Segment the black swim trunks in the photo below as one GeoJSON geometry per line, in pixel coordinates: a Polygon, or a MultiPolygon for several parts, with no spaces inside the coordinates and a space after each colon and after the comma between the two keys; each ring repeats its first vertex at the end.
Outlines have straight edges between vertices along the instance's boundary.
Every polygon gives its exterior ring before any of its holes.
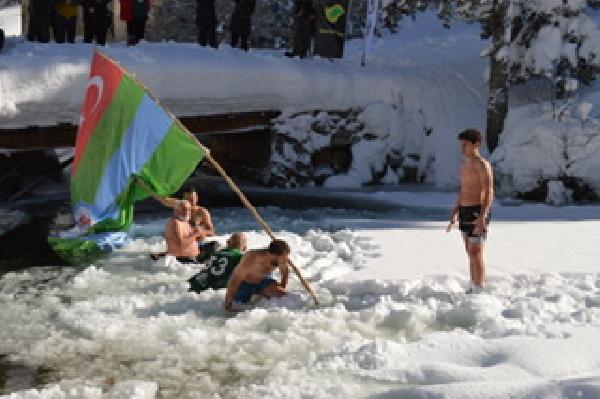
{"type": "MultiPolygon", "coordinates": [[[[471,206],[459,206],[459,230],[462,232],[463,236],[469,238],[470,241],[475,243],[485,241],[487,234],[487,228],[482,231],[481,234],[475,234],[475,222],[478,218],[481,212],[481,205],[475,205],[471,206]]],[[[489,213],[486,220],[486,226],[489,224],[491,215],[489,213]]]]}
{"type": "Polygon", "coordinates": [[[198,243],[198,245],[200,252],[198,256],[194,258],[190,257],[176,257],[177,261],[183,264],[188,263],[203,263],[210,259],[219,249],[219,243],[216,241],[206,242],[198,243]]]}

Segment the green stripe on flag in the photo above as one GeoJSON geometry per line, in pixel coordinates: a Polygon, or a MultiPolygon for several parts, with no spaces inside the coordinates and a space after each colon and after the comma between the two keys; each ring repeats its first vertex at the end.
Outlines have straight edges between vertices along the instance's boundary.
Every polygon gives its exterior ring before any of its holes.
{"type": "MultiPolygon", "coordinates": [[[[195,139],[188,134],[176,121],[172,126],[160,145],[149,160],[140,171],[139,176],[160,196],[164,196],[173,194],[184,184],[187,179],[194,171],[197,165],[204,156],[204,151],[198,144],[195,139]]],[[[147,197],[143,193],[142,197],[147,197]]]]}
{"type": "MultiPolygon", "coordinates": [[[[194,171],[197,165],[204,158],[204,151],[198,144],[178,123],[174,122],[163,140],[138,175],[158,196],[166,196],[174,194],[185,182],[194,171]]],[[[94,225],[90,231],[95,233],[108,231],[127,230],[133,221],[133,203],[148,197],[147,193],[132,180],[127,189],[118,197],[117,202],[120,206],[119,219],[115,220],[108,218],[94,225]]]]}
{"type": "Polygon", "coordinates": [[[144,89],[131,77],[124,75],[110,104],[91,136],[76,175],[72,178],[72,204],[83,200],[93,204],[102,178],[109,161],[119,148],[125,135],[136,115],[137,110],[145,94],[144,89]]]}
{"type": "Polygon", "coordinates": [[[78,239],[65,239],[57,237],[48,237],[48,242],[53,249],[59,256],[70,264],[75,266],[86,265],[104,255],[105,253],[95,242],[84,238],[78,239]]]}

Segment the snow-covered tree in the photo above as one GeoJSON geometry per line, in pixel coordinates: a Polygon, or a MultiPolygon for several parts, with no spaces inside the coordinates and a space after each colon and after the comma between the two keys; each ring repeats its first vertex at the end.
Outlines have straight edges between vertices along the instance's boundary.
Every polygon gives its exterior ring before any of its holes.
{"type": "Polygon", "coordinates": [[[512,36],[509,28],[510,24],[509,15],[510,0],[498,0],[488,1],[484,0],[467,8],[463,4],[463,11],[475,16],[482,21],[482,37],[491,39],[490,47],[482,54],[489,57],[490,61],[488,91],[486,134],[488,148],[491,152],[497,147],[500,135],[504,128],[504,122],[508,113],[509,83],[508,79],[509,61],[507,53],[512,36]]]}
{"type": "Polygon", "coordinates": [[[403,17],[408,16],[415,18],[417,12],[422,12],[429,8],[432,5],[433,1],[429,0],[382,0],[382,12],[384,24],[386,28],[393,32],[397,32],[398,23],[403,17]]]}
{"type": "Polygon", "coordinates": [[[511,0],[513,38],[511,42],[508,56],[510,67],[510,82],[519,83],[538,77],[550,78],[556,86],[556,98],[564,98],[577,89],[580,83],[589,84],[594,78],[600,65],[600,31],[594,21],[586,12],[588,5],[586,0],[511,0]]]}
{"type": "Polygon", "coordinates": [[[555,87],[556,98],[561,99],[567,97],[578,88],[580,83],[588,84],[597,76],[600,65],[600,30],[588,13],[591,6],[598,6],[598,0],[455,0],[451,13],[468,19],[477,20],[482,23],[482,37],[491,39],[489,48],[483,55],[490,57],[490,67],[487,130],[488,147],[491,151],[496,147],[508,110],[508,93],[510,84],[523,83],[536,78],[549,78],[555,87]]]}

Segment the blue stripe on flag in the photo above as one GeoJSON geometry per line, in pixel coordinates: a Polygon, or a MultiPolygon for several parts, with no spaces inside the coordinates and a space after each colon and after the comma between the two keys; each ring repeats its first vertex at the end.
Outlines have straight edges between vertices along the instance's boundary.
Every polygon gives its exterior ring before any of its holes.
{"type": "Polygon", "coordinates": [[[124,137],[120,148],[109,162],[102,179],[91,212],[100,220],[108,218],[116,219],[119,215],[119,207],[116,201],[118,197],[126,188],[132,175],[138,173],[147,162],[168,133],[173,123],[173,119],[146,94],[137,110],[136,114],[124,137]]]}

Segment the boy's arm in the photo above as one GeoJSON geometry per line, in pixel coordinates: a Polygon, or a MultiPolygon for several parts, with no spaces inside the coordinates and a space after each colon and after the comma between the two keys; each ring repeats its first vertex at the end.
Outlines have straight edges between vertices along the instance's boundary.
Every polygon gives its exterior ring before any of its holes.
{"type": "Polygon", "coordinates": [[[224,306],[226,310],[230,310],[232,306],[234,298],[236,297],[239,288],[243,280],[241,276],[242,273],[239,270],[238,272],[239,264],[234,271],[234,272],[228,283],[227,288],[225,299],[224,306]]]}
{"type": "Polygon", "coordinates": [[[460,192],[459,192],[454,208],[453,208],[450,216],[450,220],[448,225],[446,228],[446,232],[450,232],[452,228],[453,225],[457,222],[459,213],[460,203],[460,192]]]}
{"type": "Polygon", "coordinates": [[[136,182],[148,195],[152,196],[155,200],[159,202],[163,205],[170,208],[175,208],[177,203],[177,199],[169,197],[163,197],[159,196],[151,189],[146,184],[143,180],[136,176],[136,182]]]}
{"type": "Polygon", "coordinates": [[[483,197],[482,200],[482,211],[480,216],[484,221],[489,214],[492,205],[494,200],[494,191],[493,178],[491,166],[488,162],[484,161],[482,163],[482,168],[480,171],[480,177],[483,197]]]}
{"type": "Polygon", "coordinates": [[[287,286],[289,274],[289,262],[285,262],[284,264],[280,264],[279,267],[281,278],[280,285],[284,288],[287,286]]]}
{"type": "Polygon", "coordinates": [[[227,287],[224,305],[225,309],[230,310],[234,299],[238,291],[240,285],[244,280],[246,276],[247,265],[248,265],[250,254],[245,254],[242,258],[239,264],[235,268],[229,281],[227,287]]]}
{"type": "Polygon", "coordinates": [[[213,236],[216,234],[210,213],[205,208],[201,207],[200,206],[200,211],[202,215],[203,221],[202,219],[202,223],[204,230],[204,234],[206,237],[213,236]]]}
{"type": "Polygon", "coordinates": [[[493,201],[494,194],[493,179],[491,167],[486,161],[482,160],[480,171],[479,171],[482,194],[481,212],[475,223],[475,228],[474,232],[477,234],[481,234],[484,230],[493,201]]]}
{"type": "Polygon", "coordinates": [[[184,233],[181,229],[181,225],[177,222],[175,225],[175,233],[179,241],[185,246],[191,245],[193,243],[197,240],[198,236],[202,236],[202,233],[195,230],[192,230],[189,234],[189,235],[184,233]]]}
{"type": "Polygon", "coordinates": [[[228,283],[227,290],[225,298],[224,306],[226,310],[230,310],[233,304],[233,300],[237,294],[237,292],[242,281],[238,274],[234,274],[231,278],[228,283]]]}

